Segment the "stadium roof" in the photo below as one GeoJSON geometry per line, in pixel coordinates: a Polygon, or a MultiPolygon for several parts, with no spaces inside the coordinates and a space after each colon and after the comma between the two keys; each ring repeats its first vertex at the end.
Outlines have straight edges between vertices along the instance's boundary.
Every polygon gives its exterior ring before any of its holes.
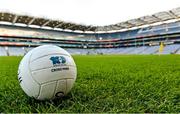
{"type": "Polygon", "coordinates": [[[152,25],[157,24],[161,24],[170,21],[178,21],[180,18],[180,7],[168,11],[160,12],[155,14],[142,17],[130,20],[123,22],[118,23],[113,25],[103,26],[89,26],[78,24],[66,22],[59,20],[52,20],[47,18],[41,17],[36,17],[25,15],[21,15],[8,12],[0,12],[0,24],[6,24],[20,26],[34,27],[45,28],[51,29],[68,31],[75,32],[87,32],[91,33],[98,32],[96,33],[115,32],[125,30],[133,29],[134,28],[152,25]]]}

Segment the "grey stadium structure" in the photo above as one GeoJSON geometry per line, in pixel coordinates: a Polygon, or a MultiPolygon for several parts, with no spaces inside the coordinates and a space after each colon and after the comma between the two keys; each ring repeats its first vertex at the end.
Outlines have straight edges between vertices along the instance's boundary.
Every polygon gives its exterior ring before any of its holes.
{"type": "Polygon", "coordinates": [[[104,26],[90,26],[72,23],[66,22],[59,20],[52,20],[47,18],[41,17],[36,17],[8,12],[0,12],[0,56],[21,56],[27,53],[31,49],[40,45],[53,44],[61,47],[65,49],[72,54],[159,54],[160,43],[161,45],[162,43],[164,48],[161,54],[180,54],[180,8],[176,8],[171,10],[162,12],[155,13],[155,14],[142,17],[135,19],[129,20],[112,25],[104,26]]]}

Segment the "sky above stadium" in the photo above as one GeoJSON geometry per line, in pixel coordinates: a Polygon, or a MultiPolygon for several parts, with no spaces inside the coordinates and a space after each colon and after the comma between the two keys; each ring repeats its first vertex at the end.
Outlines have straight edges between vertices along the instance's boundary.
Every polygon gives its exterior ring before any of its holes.
{"type": "Polygon", "coordinates": [[[158,12],[170,10],[174,8],[180,7],[180,0],[0,0],[0,10],[3,11],[9,11],[15,13],[22,14],[26,14],[34,16],[42,17],[46,17],[52,19],[57,19],[69,22],[72,22],[80,24],[91,25],[97,25],[101,26],[118,23],[123,21],[127,21],[127,20],[136,18],[141,17],[146,15],[150,15],[158,12]]]}

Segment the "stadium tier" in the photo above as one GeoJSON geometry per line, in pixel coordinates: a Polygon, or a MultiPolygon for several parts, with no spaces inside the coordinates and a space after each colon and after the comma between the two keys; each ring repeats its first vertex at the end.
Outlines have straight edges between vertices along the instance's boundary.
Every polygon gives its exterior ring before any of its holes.
{"type": "Polygon", "coordinates": [[[171,23],[150,27],[122,32],[108,33],[78,33],[48,30],[44,30],[36,28],[18,27],[11,26],[5,25],[0,25],[0,54],[1,56],[6,55],[23,55],[28,52],[30,48],[26,48],[29,47],[33,48],[40,45],[49,44],[53,44],[67,49],[70,53],[75,54],[158,54],[158,50],[162,41],[165,44],[163,52],[160,54],[179,54],[180,38],[180,21],[171,23]]]}
{"type": "Polygon", "coordinates": [[[56,45],[66,49],[66,50],[72,54],[180,54],[180,21],[176,20],[176,21],[172,20],[176,17],[180,16],[180,8],[179,8],[163,13],[158,13],[151,16],[146,16],[142,18],[138,19],[130,20],[129,21],[120,23],[116,25],[100,27],[89,27],[56,21],[39,18],[25,16],[8,13],[0,13],[1,18],[0,19],[0,55],[3,56],[7,55],[12,56],[16,56],[23,55],[33,48],[41,45],[50,44],[56,45]],[[78,28],[75,30],[82,30],[81,32],[73,31],[68,31],[67,28],[73,29],[78,28]],[[145,27],[137,27],[141,25],[149,25],[145,27]],[[138,23],[140,19],[144,23],[138,23]],[[1,22],[7,22],[11,24],[5,24],[1,22]],[[123,26],[127,29],[122,31],[123,26]],[[160,25],[156,23],[161,22],[160,25]],[[167,22],[165,21],[173,21],[171,22],[167,22]],[[46,24],[48,27],[44,27],[46,24]],[[112,28],[110,32],[109,28],[112,28]],[[92,32],[88,32],[89,29],[92,32]],[[111,32],[115,29],[116,31],[111,32]],[[37,27],[32,27],[34,25],[37,27]],[[155,20],[155,16],[157,17],[155,20]],[[119,26],[119,28],[116,27],[119,26]]]}
{"type": "MultiPolygon", "coordinates": [[[[167,45],[161,53],[159,53],[159,46],[147,46],[135,47],[113,48],[109,48],[103,49],[105,48],[97,49],[81,49],[69,48],[65,48],[70,54],[75,55],[81,55],[100,54],[98,55],[107,54],[180,54],[180,45],[167,45]]],[[[34,48],[27,48],[29,47],[24,48],[16,47],[0,47],[0,56],[9,56],[7,55],[14,56],[22,56],[30,50],[34,48]]]]}
{"type": "Polygon", "coordinates": [[[174,23],[169,23],[156,26],[152,27],[148,27],[139,29],[131,30],[122,32],[106,33],[83,33],[67,32],[63,31],[49,30],[34,28],[20,27],[14,26],[0,25],[0,36],[3,37],[9,36],[16,37],[38,38],[40,39],[44,38],[48,39],[52,39],[71,40],[83,40],[81,41],[90,40],[108,40],[113,39],[111,40],[126,39],[137,38],[154,36],[167,35],[175,34],[180,32],[180,22],[172,22],[174,23]]]}

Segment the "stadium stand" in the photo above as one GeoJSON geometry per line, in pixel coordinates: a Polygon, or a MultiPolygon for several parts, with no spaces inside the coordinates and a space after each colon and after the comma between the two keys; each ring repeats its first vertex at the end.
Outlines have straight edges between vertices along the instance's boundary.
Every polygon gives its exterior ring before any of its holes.
{"type": "Polygon", "coordinates": [[[142,54],[154,54],[158,51],[159,47],[160,46],[149,46],[151,47],[147,47],[145,51],[139,53],[142,54]]]}
{"type": "Polygon", "coordinates": [[[174,54],[176,50],[180,48],[180,45],[167,45],[169,46],[165,46],[164,51],[163,50],[162,54],[174,54]]]}
{"type": "Polygon", "coordinates": [[[22,56],[26,53],[25,52],[24,48],[20,47],[22,48],[16,47],[8,47],[8,52],[10,56],[22,56]]]}
{"type": "Polygon", "coordinates": [[[0,56],[7,56],[7,51],[6,53],[5,47],[0,47],[0,56]]]}
{"type": "MultiPolygon", "coordinates": [[[[138,47],[122,48],[115,48],[99,49],[78,49],[70,48],[64,50],[67,50],[70,54],[75,55],[80,55],[97,54],[159,54],[158,49],[159,51],[159,46],[141,46],[143,47],[138,47]]],[[[12,47],[8,47],[8,48],[6,51],[4,47],[0,47],[0,56],[7,56],[7,54],[8,52],[10,56],[22,56],[33,48],[29,48],[25,47],[27,48],[12,47]],[[25,51],[26,50],[28,51],[25,51]]],[[[167,47],[166,45],[162,53],[160,54],[180,54],[180,45],[168,45],[167,47]]]]}
{"type": "Polygon", "coordinates": [[[162,12],[154,14],[150,16],[146,16],[124,22],[118,23],[114,25],[102,26],[90,26],[80,25],[72,23],[67,23],[62,21],[52,20],[44,18],[27,16],[23,15],[17,15],[12,13],[6,12],[0,12],[0,56],[22,56],[30,50],[35,47],[46,44],[53,44],[61,47],[66,49],[69,53],[74,54],[129,54],[180,54],[180,23],[179,19],[180,15],[180,8],[176,8],[169,11],[162,12]],[[160,43],[163,42],[165,46],[162,52],[159,53],[160,43]],[[20,26],[19,23],[24,24],[24,26],[20,26]],[[2,22],[7,22],[10,24],[5,24],[2,22]],[[37,27],[32,27],[34,25],[37,27]]]}
{"type": "Polygon", "coordinates": [[[176,54],[180,54],[180,48],[176,53],[176,54]]]}

